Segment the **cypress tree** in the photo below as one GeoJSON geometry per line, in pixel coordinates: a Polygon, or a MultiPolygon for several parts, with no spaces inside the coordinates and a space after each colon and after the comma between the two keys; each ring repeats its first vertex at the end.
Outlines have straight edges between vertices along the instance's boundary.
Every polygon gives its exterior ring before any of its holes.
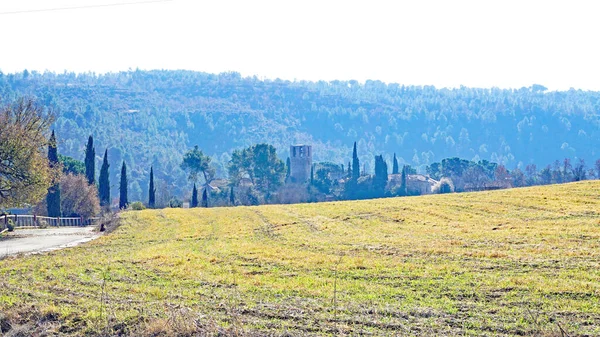
{"type": "Polygon", "coordinates": [[[405,196],[407,195],[407,186],[406,182],[407,178],[406,173],[407,170],[406,165],[403,165],[401,178],[401,182],[400,195],[405,196]]]}
{"type": "Polygon", "coordinates": [[[235,204],[235,200],[234,189],[232,185],[230,188],[230,194],[229,199],[231,200],[229,200],[231,205],[234,206],[235,204]]]}
{"type": "Polygon", "coordinates": [[[190,207],[194,208],[197,207],[198,207],[198,196],[196,184],[194,182],[192,194],[191,203],[190,207]]]}
{"type": "Polygon", "coordinates": [[[344,193],[346,198],[351,199],[355,199],[358,195],[358,179],[360,175],[360,166],[358,157],[357,152],[357,145],[354,141],[353,151],[352,164],[351,166],[349,161],[348,166],[348,175],[350,179],[346,182],[345,187],[344,193]]]}
{"type": "Polygon", "coordinates": [[[123,162],[121,171],[120,188],[119,209],[123,209],[127,208],[128,204],[128,200],[127,179],[127,174],[126,165],[124,161],[123,162]]]}
{"type": "Polygon", "coordinates": [[[398,174],[399,172],[399,168],[398,163],[395,152],[394,154],[393,161],[393,165],[392,174],[398,174]]]}
{"type": "Polygon", "coordinates": [[[154,182],[153,167],[151,167],[150,177],[149,190],[149,200],[148,204],[149,208],[155,208],[155,194],[156,188],[155,190],[154,182]]]}
{"type": "MultiPolygon", "coordinates": [[[[60,198],[60,187],[58,182],[54,180],[55,184],[48,189],[47,200],[47,211],[49,217],[61,217],[60,198]]],[[[57,144],[54,131],[53,129],[49,142],[48,147],[48,158],[49,164],[51,168],[55,168],[59,163],[57,148],[57,144]]]]}
{"type": "Polygon", "coordinates": [[[353,151],[352,166],[352,179],[356,181],[357,181],[360,176],[360,168],[359,159],[357,153],[357,145],[355,141],[354,143],[353,151]]]}
{"type": "Polygon", "coordinates": [[[99,179],[99,194],[100,202],[101,206],[110,207],[110,193],[109,170],[109,165],[107,157],[107,148],[104,155],[103,162],[100,170],[99,179]]]}
{"type": "Polygon", "coordinates": [[[207,187],[205,187],[203,192],[202,199],[202,207],[208,207],[208,202],[207,187]]]}
{"type": "Polygon", "coordinates": [[[89,185],[95,184],[95,149],[93,145],[93,138],[90,134],[88,141],[85,152],[85,172],[87,180],[89,185]]]}
{"type": "Polygon", "coordinates": [[[310,176],[310,184],[313,185],[314,185],[314,163],[311,167],[310,176]]]}
{"type": "Polygon", "coordinates": [[[383,196],[385,192],[385,188],[387,184],[388,178],[388,171],[387,164],[381,155],[375,157],[375,176],[373,180],[373,187],[376,192],[376,196],[383,196]]]}
{"type": "Polygon", "coordinates": [[[286,164],[286,180],[289,179],[289,178],[291,174],[291,162],[289,157],[287,157],[286,164]]]}

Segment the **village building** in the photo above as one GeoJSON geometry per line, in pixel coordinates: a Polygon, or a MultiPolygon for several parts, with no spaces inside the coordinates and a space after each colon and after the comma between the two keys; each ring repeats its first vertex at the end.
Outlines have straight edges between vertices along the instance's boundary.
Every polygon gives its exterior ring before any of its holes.
{"type": "MultiPolygon", "coordinates": [[[[430,177],[420,174],[409,174],[406,178],[407,191],[409,195],[421,195],[432,194],[433,186],[439,182],[430,177]]],[[[388,176],[388,182],[387,189],[393,191],[401,186],[402,174],[392,174],[388,176]]]]}

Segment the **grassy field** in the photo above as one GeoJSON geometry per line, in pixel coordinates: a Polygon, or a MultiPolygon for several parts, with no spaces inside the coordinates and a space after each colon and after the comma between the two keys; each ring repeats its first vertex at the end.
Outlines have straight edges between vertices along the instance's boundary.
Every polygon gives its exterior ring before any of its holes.
{"type": "Polygon", "coordinates": [[[77,247],[40,255],[0,260],[0,325],[17,331],[47,331],[51,335],[217,335],[347,335],[600,336],[600,181],[489,192],[296,205],[200,209],[166,209],[123,213],[122,227],[95,241],[77,247]]]}

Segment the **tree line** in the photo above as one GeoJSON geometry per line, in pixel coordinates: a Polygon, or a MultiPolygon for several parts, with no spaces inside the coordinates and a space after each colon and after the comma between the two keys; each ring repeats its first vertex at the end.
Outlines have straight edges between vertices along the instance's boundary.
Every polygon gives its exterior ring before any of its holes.
{"type": "MultiPolygon", "coordinates": [[[[213,157],[205,154],[198,145],[187,151],[178,166],[191,184],[191,193],[183,196],[170,193],[164,180],[155,181],[154,166],[149,167],[148,199],[143,203],[150,207],[181,207],[184,199],[189,201],[191,206],[255,205],[269,203],[304,202],[412,195],[418,193],[409,189],[409,178],[418,171],[410,165],[400,165],[395,152],[390,166],[382,153],[373,157],[373,174],[369,174],[367,167],[361,160],[358,142],[353,143],[351,160],[347,165],[330,162],[317,162],[311,168],[310,179],[304,183],[293,183],[289,180],[291,160],[282,161],[273,145],[262,143],[234,150],[226,166],[227,176],[220,179],[213,157]]],[[[109,148],[105,149],[99,174],[96,182],[96,153],[93,136],[89,134],[83,162],[58,153],[59,142],[54,131],[46,138],[55,115],[31,100],[19,100],[2,108],[0,120],[6,127],[0,135],[0,207],[30,203],[45,194],[46,197],[38,208],[52,216],[93,215],[112,205],[110,179],[109,148]],[[47,157],[40,156],[43,148],[47,148],[47,157]]],[[[438,192],[463,191],[515,187],[576,181],[600,177],[600,159],[589,169],[583,159],[578,159],[573,166],[569,157],[540,169],[534,164],[527,165],[523,171],[518,167],[509,171],[504,165],[485,160],[476,161],[453,157],[425,166],[424,173],[440,183],[433,189],[438,192]]],[[[127,161],[121,159],[118,208],[130,207],[130,184],[127,161]]],[[[141,198],[133,198],[140,204],[141,198]]]]}

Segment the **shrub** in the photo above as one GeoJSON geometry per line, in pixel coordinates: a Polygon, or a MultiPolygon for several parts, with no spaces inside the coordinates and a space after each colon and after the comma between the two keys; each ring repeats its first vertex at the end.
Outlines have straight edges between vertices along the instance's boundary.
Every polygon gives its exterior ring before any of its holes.
{"type": "Polygon", "coordinates": [[[48,227],[48,225],[47,221],[43,220],[38,220],[38,226],[40,229],[44,229],[48,227]]]}
{"type": "Polygon", "coordinates": [[[12,219],[8,219],[7,224],[7,228],[9,232],[13,232],[15,227],[14,228],[14,223],[12,219]]]}
{"type": "Polygon", "coordinates": [[[146,208],[141,201],[137,201],[130,204],[129,203],[129,208],[132,210],[141,211],[139,210],[144,210],[146,208]]]}
{"type": "Polygon", "coordinates": [[[173,197],[169,202],[169,207],[174,208],[181,208],[183,206],[183,202],[182,201],[175,197],[173,197]]]}
{"type": "Polygon", "coordinates": [[[101,217],[97,223],[99,228],[100,233],[101,232],[106,232],[107,234],[113,231],[118,228],[121,224],[120,220],[120,216],[118,212],[105,212],[107,213],[103,213],[101,217]]]}
{"type": "Polygon", "coordinates": [[[451,179],[444,177],[436,184],[432,187],[432,192],[437,194],[441,194],[450,193],[454,192],[454,185],[451,179]]]}

